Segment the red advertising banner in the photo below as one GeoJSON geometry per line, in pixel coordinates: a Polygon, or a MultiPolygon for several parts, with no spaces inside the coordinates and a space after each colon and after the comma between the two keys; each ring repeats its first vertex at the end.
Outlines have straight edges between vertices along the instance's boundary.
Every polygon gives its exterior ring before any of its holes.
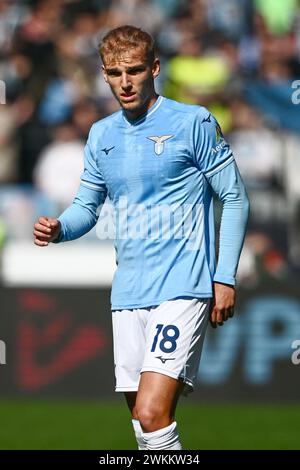
{"type": "MultiPolygon", "coordinates": [[[[0,342],[0,395],[7,397],[40,397],[114,398],[114,371],[109,290],[89,289],[24,289],[1,289],[0,342]]],[[[239,289],[236,315],[217,330],[208,329],[204,345],[198,376],[198,385],[190,398],[197,399],[231,401],[264,401],[269,400],[293,402],[299,401],[300,371],[300,295],[297,285],[271,282],[254,289],[239,289]]]]}

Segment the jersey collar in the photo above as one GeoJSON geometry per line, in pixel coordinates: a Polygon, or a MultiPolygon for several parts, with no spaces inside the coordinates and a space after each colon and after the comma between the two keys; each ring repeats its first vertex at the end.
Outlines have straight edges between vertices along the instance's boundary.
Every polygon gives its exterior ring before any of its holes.
{"type": "Polygon", "coordinates": [[[146,119],[156,111],[160,106],[164,98],[162,96],[158,96],[158,97],[154,105],[145,113],[135,120],[130,121],[126,118],[125,113],[126,112],[122,111],[123,118],[127,125],[131,126],[135,126],[146,119]]]}

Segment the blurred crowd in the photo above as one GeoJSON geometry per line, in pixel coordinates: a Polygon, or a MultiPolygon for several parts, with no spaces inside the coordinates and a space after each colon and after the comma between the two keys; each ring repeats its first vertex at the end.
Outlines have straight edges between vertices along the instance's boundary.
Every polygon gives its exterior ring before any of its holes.
{"type": "MultiPolygon", "coordinates": [[[[58,212],[70,203],[77,189],[83,161],[83,148],[91,124],[119,108],[101,75],[101,65],[97,50],[100,39],[109,30],[122,24],[133,24],[149,31],[156,40],[158,53],[162,63],[162,71],[157,84],[158,92],[172,99],[206,106],[217,118],[233,150],[251,199],[252,214],[240,272],[241,279],[250,284],[262,276],[282,278],[300,268],[300,103],[300,80],[300,20],[300,2],[295,0],[12,0],[0,0],[0,79],[3,83],[0,110],[0,235],[0,246],[5,236],[5,225],[11,199],[7,195],[13,188],[37,191],[57,207],[58,212]],[[62,174],[66,175],[62,181],[57,176],[62,174]]],[[[24,205],[19,202],[16,210],[24,211],[24,205]]]]}

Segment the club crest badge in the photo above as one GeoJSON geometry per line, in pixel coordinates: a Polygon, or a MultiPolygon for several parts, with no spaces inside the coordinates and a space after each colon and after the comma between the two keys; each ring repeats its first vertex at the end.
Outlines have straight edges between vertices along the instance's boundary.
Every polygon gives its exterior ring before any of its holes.
{"type": "Polygon", "coordinates": [[[153,136],[147,137],[147,138],[155,143],[154,148],[156,155],[160,155],[164,152],[165,142],[166,141],[172,137],[174,136],[172,135],[165,135],[161,136],[153,136]]]}

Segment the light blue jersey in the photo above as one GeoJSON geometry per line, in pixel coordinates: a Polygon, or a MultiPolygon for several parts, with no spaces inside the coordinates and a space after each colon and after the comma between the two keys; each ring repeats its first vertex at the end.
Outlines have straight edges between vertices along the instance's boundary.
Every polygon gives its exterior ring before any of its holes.
{"type": "Polygon", "coordinates": [[[157,305],[164,301],[180,297],[206,298],[213,296],[212,285],[213,281],[234,285],[237,267],[245,233],[248,214],[248,199],[231,151],[216,121],[206,108],[179,103],[160,96],[147,113],[135,121],[129,122],[122,110],[94,124],[91,129],[85,151],[85,169],[82,175],[80,189],[73,203],[59,218],[62,228],[59,242],[77,238],[92,228],[97,221],[99,205],[103,203],[107,194],[114,208],[116,224],[116,237],[115,241],[117,266],[112,287],[112,309],[138,308],[157,305]],[[216,265],[213,205],[212,194],[214,190],[223,204],[218,261],[216,265]]]}

